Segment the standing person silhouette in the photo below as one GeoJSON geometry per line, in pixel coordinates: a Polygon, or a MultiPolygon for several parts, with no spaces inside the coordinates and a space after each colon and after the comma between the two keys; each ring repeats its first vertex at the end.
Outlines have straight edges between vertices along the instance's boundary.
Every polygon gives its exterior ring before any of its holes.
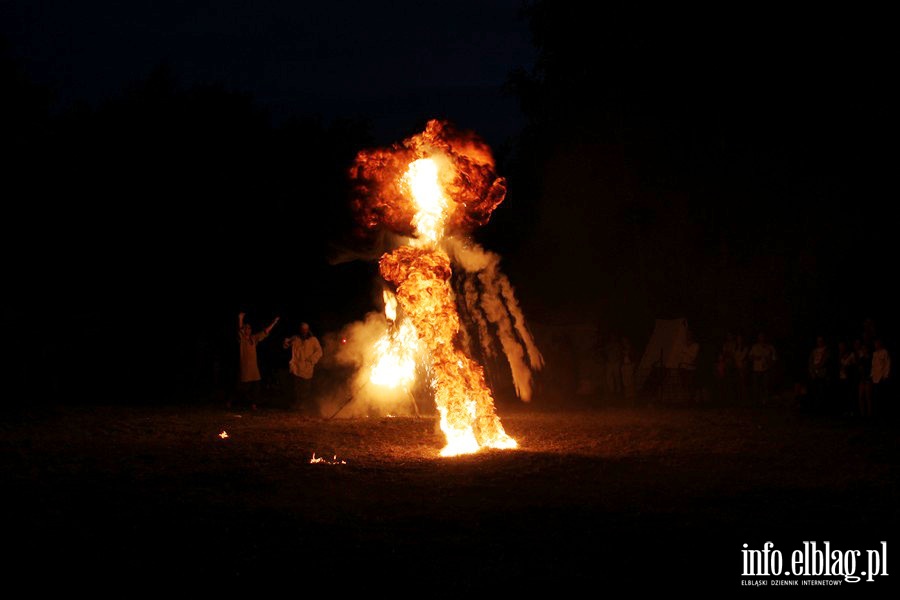
{"type": "Polygon", "coordinates": [[[752,366],[753,397],[757,405],[762,406],[766,405],[769,400],[770,388],[770,371],[776,359],[776,352],[774,346],[768,342],[765,334],[761,332],[758,335],[757,341],[750,349],[749,356],[752,366]]]}
{"type": "Polygon", "coordinates": [[[831,360],[830,351],[822,335],[816,337],[816,344],[810,353],[808,361],[808,368],[810,383],[810,391],[813,397],[814,409],[819,412],[827,412],[831,398],[829,398],[829,368],[831,360]]]}
{"type": "Polygon", "coordinates": [[[886,391],[890,375],[890,357],[881,340],[877,337],[874,341],[874,350],[871,358],[872,362],[871,371],[873,412],[877,415],[884,415],[886,411],[893,411],[893,407],[886,404],[886,391]]]}
{"type": "Polygon", "coordinates": [[[253,333],[250,324],[245,322],[246,313],[240,312],[238,317],[239,367],[238,398],[244,403],[249,404],[250,408],[255,410],[259,400],[259,387],[261,378],[257,358],[257,344],[265,339],[279,321],[279,317],[275,318],[270,325],[260,332],[253,333]]]}
{"type": "Polygon", "coordinates": [[[735,338],[733,354],[734,370],[736,375],[735,384],[735,392],[739,404],[747,404],[749,383],[748,365],[749,347],[745,344],[743,336],[738,334],[735,338]]]}
{"type": "Polygon", "coordinates": [[[872,371],[872,355],[867,345],[859,340],[855,340],[854,345],[856,353],[856,358],[858,385],[858,403],[860,416],[865,417],[869,417],[873,416],[873,394],[872,371]]]}
{"type": "Polygon", "coordinates": [[[301,323],[298,335],[292,336],[284,340],[283,345],[285,349],[291,348],[291,356],[289,367],[293,382],[294,400],[294,408],[308,412],[312,387],[312,380],[315,366],[324,354],[318,339],[312,334],[308,323],[301,323]]]}

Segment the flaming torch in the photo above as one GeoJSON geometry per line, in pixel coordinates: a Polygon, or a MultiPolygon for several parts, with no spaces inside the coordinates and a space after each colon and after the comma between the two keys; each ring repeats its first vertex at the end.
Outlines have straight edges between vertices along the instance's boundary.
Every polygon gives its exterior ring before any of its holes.
{"type": "MultiPolygon", "coordinates": [[[[417,361],[425,362],[446,442],[442,457],[476,452],[481,448],[516,448],[518,443],[504,431],[481,366],[464,351],[466,345],[451,281],[451,262],[459,263],[471,278],[466,281],[467,312],[474,312],[480,330],[487,331],[487,320],[495,324],[511,366],[517,391],[527,401],[531,394],[531,368],[539,369],[544,363],[529,334],[508,281],[496,269],[498,258],[466,240],[469,231],[487,222],[493,210],[503,201],[506,193],[505,179],[496,176],[491,150],[473,134],[455,131],[447,122],[431,120],[424,131],[390,148],[360,151],[349,174],[354,186],[353,208],[361,225],[369,230],[384,226],[407,239],[407,243],[382,256],[378,267],[383,278],[393,286],[393,291],[385,291],[385,315],[390,326],[375,348],[375,364],[371,367],[369,381],[376,385],[407,388],[414,379],[417,361]],[[475,274],[481,286],[475,288],[475,274]]],[[[489,342],[482,338],[482,346],[490,348],[489,342]]]]}

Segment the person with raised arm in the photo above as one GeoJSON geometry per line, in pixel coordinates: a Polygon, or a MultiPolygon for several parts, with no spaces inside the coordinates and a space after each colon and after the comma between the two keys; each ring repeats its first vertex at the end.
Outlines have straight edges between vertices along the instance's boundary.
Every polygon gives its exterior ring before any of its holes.
{"type": "Polygon", "coordinates": [[[268,327],[261,331],[253,333],[250,324],[245,321],[246,313],[240,311],[238,318],[239,366],[239,377],[238,386],[239,398],[250,405],[251,409],[255,410],[258,403],[260,381],[261,377],[258,365],[257,354],[257,345],[266,338],[278,322],[280,317],[275,318],[268,327]]]}

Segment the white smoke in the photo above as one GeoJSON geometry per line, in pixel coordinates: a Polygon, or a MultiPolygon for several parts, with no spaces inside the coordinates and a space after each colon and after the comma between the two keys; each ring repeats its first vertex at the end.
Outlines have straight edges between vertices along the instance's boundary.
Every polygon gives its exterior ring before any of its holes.
{"type": "Polygon", "coordinates": [[[514,289],[506,276],[498,270],[500,287],[507,307],[514,320],[515,328],[526,348],[531,369],[537,371],[542,369],[544,365],[544,360],[539,350],[536,345],[532,336],[526,325],[524,315],[519,305],[514,293],[514,289]]]}
{"type": "Polygon", "coordinates": [[[413,394],[422,392],[419,388],[391,388],[370,382],[371,370],[376,361],[376,343],[389,331],[390,323],[382,312],[369,312],[362,321],[357,321],[344,326],[339,332],[324,334],[323,339],[325,350],[322,365],[335,371],[351,370],[352,374],[326,396],[319,399],[321,416],[329,417],[340,409],[339,417],[394,416],[418,414],[413,394]]]}
{"type": "Polygon", "coordinates": [[[508,279],[499,269],[500,256],[485,250],[473,242],[466,242],[453,238],[447,238],[444,243],[454,262],[462,266],[466,273],[463,286],[465,303],[469,313],[477,325],[479,337],[487,357],[493,355],[487,321],[493,324],[502,349],[508,361],[517,395],[524,401],[530,401],[534,387],[533,372],[542,369],[544,361],[526,325],[524,316],[514,294],[514,290],[508,279]]]}
{"type": "Polygon", "coordinates": [[[479,337],[485,357],[490,358],[495,356],[494,344],[492,343],[493,337],[489,335],[488,325],[484,314],[479,303],[479,293],[474,279],[471,275],[467,273],[463,284],[464,292],[464,298],[468,314],[471,316],[477,327],[479,337]]]}

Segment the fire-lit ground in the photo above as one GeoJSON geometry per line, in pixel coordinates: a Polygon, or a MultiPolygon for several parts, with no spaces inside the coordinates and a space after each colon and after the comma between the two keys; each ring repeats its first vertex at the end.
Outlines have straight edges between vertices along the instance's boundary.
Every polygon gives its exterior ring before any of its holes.
{"type": "Polygon", "coordinates": [[[757,547],[770,540],[789,550],[808,540],[828,540],[845,548],[875,548],[879,540],[897,540],[897,435],[889,426],[807,418],[773,410],[616,409],[551,413],[501,411],[505,428],[520,442],[519,450],[493,451],[449,459],[437,457],[444,440],[432,419],[305,420],[287,412],[265,411],[239,416],[219,410],[97,408],[50,411],[6,424],[0,431],[6,523],[3,528],[5,576],[37,575],[36,582],[78,582],[102,586],[113,581],[161,583],[184,578],[213,585],[236,579],[263,583],[290,582],[301,598],[314,583],[332,585],[335,592],[393,590],[435,595],[492,588],[522,591],[548,585],[562,591],[586,581],[599,594],[610,587],[739,588],[742,543],[757,547]],[[347,465],[309,464],[313,455],[347,461],[347,465]]]}

